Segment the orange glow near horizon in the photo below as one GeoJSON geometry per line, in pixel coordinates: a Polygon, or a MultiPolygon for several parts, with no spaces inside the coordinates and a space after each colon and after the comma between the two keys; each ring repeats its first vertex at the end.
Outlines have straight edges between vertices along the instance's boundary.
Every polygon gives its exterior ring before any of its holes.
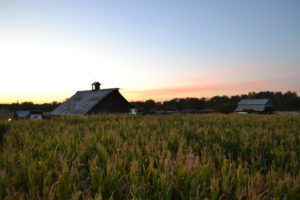
{"type": "Polygon", "coordinates": [[[132,101],[141,101],[151,99],[158,101],[162,101],[169,100],[175,98],[184,98],[188,97],[205,98],[210,98],[214,96],[222,96],[224,95],[229,96],[247,94],[250,92],[271,91],[279,91],[283,92],[290,91],[289,88],[299,87],[297,91],[291,91],[299,93],[300,89],[299,86],[293,85],[293,87],[290,85],[282,85],[270,80],[263,80],[261,81],[244,81],[232,83],[213,83],[201,85],[191,85],[171,87],[151,89],[147,90],[141,90],[129,91],[124,94],[132,101]]]}
{"type": "MultiPolygon", "coordinates": [[[[157,101],[162,101],[169,100],[175,98],[184,98],[188,97],[205,98],[210,98],[214,96],[220,96],[225,95],[230,96],[235,95],[248,94],[249,92],[270,91],[280,91],[285,92],[290,90],[289,88],[297,88],[297,91],[291,90],[292,92],[297,92],[299,95],[300,88],[298,85],[294,85],[280,84],[278,81],[272,80],[244,81],[234,82],[214,82],[209,79],[202,79],[201,83],[197,84],[195,83],[197,79],[192,78],[189,80],[195,84],[176,85],[163,87],[157,87],[145,89],[121,89],[120,91],[125,98],[129,101],[144,101],[150,99],[157,101]]],[[[1,94],[0,100],[1,99],[0,103],[15,103],[30,102],[42,104],[43,103],[50,103],[54,101],[61,102],[70,97],[77,91],[55,92],[51,92],[45,92],[37,93],[39,92],[29,93],[23,92],[18,94],[12,93],[7,93],[1,94]]]]}

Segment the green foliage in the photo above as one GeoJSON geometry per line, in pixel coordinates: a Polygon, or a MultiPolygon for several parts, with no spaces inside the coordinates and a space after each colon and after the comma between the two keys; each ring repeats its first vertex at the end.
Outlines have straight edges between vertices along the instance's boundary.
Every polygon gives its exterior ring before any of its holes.
{"type": "Polygon", "coordinates": [[[45,121],[34,121],[26,120],[0,123],[0,133],[3,142],[0,150],[0,199],[180,199],[300,199],[300,118],[296,116],[270,115],[230,115],[208,114],[202,115],[134,116],[116,115],[58,118],[45,121]]]}
{"type": "Polygon", "coordinates": [[[7,122],[0,122],[0,148],[3,142],[4,134],[8,131],[9,127],[9,123],[7,122]]]}

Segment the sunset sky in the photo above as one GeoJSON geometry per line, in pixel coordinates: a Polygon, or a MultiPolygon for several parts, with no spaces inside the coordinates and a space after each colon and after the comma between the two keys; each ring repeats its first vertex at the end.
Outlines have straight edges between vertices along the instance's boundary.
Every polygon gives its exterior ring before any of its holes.
{"type": "Polygon", "coordinates": [[[96,80],[102,83],[102,88],[118,87],[127,100],[139,100],[154,99],[160,101],[180,97],[211,97],[217,95],[226,95],[243,94],[254,91],[292,91],[300,94],[300,0],[205,0],[169,0],[119,0],[106,1],[72,0],[30,1],[0,0],[0,103],[31,101],[38,103],[64,100],[79,90],[87,90],[91,88],[90,84],[96,80]]]}

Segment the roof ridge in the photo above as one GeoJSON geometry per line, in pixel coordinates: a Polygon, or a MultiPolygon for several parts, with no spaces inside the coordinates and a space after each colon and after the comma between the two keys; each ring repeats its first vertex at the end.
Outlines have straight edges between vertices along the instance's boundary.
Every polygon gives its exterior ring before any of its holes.
{"type": "Polygon", "coordinates": [[[253,99],[247,98],[249,99],[240,99],[243,100],[269,100],[269,98],[261,98],[253,99]]]}

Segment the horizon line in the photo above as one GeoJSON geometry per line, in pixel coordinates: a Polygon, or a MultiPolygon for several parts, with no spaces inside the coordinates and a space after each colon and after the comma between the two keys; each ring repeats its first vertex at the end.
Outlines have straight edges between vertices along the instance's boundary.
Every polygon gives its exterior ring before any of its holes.
{"type": "MultiPolygon", "coordinates": [[[[156,102],[160,102],[169,101],[175,99],[198,98],[196,99],[210,99],[217,96],[222,97],[226,97],[224,96],[231,98],[229,97],[237,96],[250,95],[248,94],[253,93],[257,94],[263,92],[267,92],[276,93],[280,92],[280,93],[284,94],[289,92],[294,93],[298,96],[296,97],[300,97],[299,92],[290,90],[284,91],[286,92],[281,91],[263,90],[261,91],[249,91],[251,92],[237,94],[229,95],[224,94],[220,95],[213,95],[209,97],[203,97],[205,96],[200,97],[195,96],[177,97],[167,98],[159,100],[156,98],[149,98],[139,99],[129,98],[123,97],[129,102],[144,102],[150,100],[152,100],[156,102]]],[[[59,103],[63,103],[64,102],[68,99],[70,99],[70,97],[68,98],[64,98],[64,100],[62,101],[55,100],[51,101],[33,101],[21,101],[17,100],[17,102],[0,102],[0,104],[20,104],[24,103],[43,104],[51,104],[55,102],[59,103]]]]}

